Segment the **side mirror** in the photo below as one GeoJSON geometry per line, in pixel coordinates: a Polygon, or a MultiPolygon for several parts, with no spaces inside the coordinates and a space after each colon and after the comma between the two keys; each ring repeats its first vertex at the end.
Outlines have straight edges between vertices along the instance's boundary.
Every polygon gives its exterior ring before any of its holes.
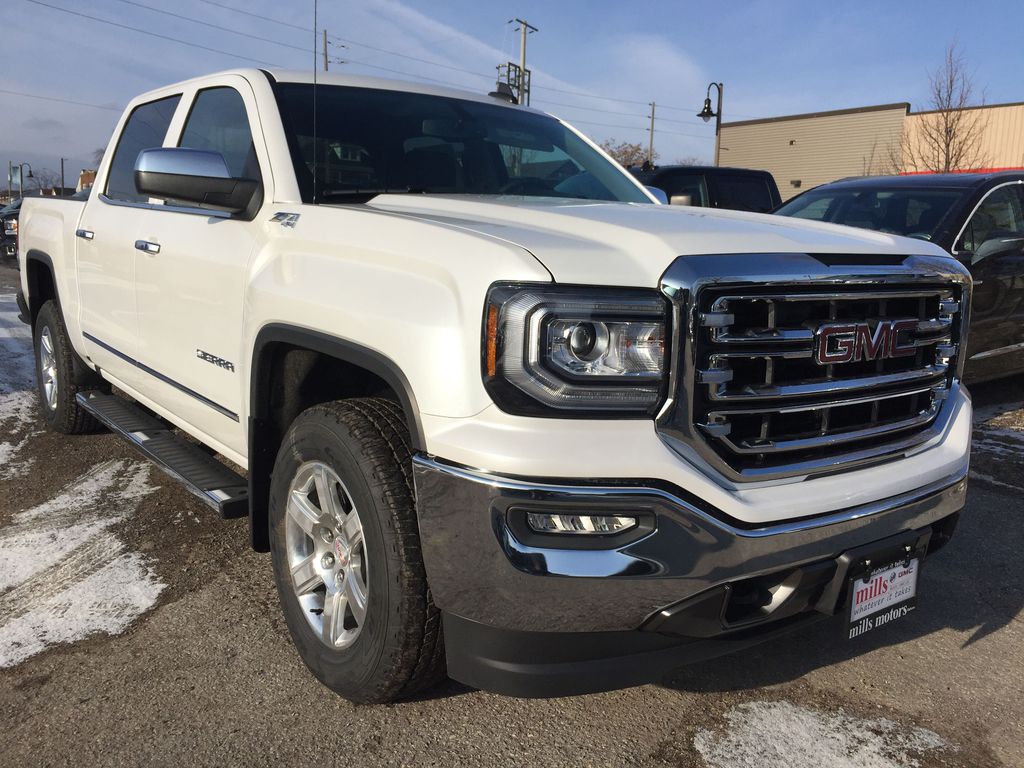
{"type": "Polygon", "coordinates": [[[667,205],[669,202],[668,197],[664,190],[657,187],[649,186],[645,186],[645,189],[657,199],[659,204],[667,205]]]}
{"type": "Polygon", "coordinates": [[[134,171],[135,184],[139,194],[174,202],[185,202],[216,210],[239,213],[247,208],[259,186],[259,180],[233,178],[222,155],[216,152],[181,148],[156,148],[144,150],[139,154],[134,171]]]}
{"type": "Polygon", "coordinates": [[[690,194],[679,194],[677,195],[673,195],[670,200],[670,204],[674,205],[689,206],[693,206],[693,196],[690,194]]]}

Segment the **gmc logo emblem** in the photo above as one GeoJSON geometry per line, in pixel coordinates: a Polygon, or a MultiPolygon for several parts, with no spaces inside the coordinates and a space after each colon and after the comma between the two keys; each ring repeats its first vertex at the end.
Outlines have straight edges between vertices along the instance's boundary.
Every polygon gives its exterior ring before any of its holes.
{"type": "Polygon", "coordinates": [[[821,365],[838,364],[910,356],[915,354],[917,349],[912,339],[906,338],[917,328],[918,320],[885,320],[877,322],[873,331],[869,323],[832,324],[821,326],[817,331],[814,355],[815,361],[821,365]]]}

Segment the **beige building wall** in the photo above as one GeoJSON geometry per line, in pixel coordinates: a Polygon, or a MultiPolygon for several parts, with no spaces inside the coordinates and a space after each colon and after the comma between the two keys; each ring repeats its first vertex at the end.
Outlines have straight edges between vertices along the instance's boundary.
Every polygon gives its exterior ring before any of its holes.
{"type": "MultiPolygon", "coordinates": [[[[1024,168],[1024,103],[996,105],[967,110],[982,129],[982,139],[977,153],[969,167],[960,170],[1024,168]]],[[[923,122],[934,119],[935,112],[909,113],[906,119],[907,142],[913,147],[918,145],[921,126],[923,122]]],[[[909,167],[905,170],[924,170],[926,169],[909,167]]]]}
{"type": "Polygon", "coordinates": [[[782,199],[786,200],[812,187],[844,177],[889,172],[891,154],[898,146],[899,138],[909,105],[902,103],[855,109],[722,124],[720,162],[724,166],[764,169],[772,173],[779,187],[782,199]]]}

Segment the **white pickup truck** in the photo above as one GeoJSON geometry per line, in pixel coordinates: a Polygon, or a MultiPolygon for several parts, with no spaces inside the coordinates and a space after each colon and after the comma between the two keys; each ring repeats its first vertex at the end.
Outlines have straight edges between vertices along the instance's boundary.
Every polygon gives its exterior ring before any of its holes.
{"type": "Polygon", "coordinates": [[[181,83],[138,96],[124,112],[87,202],[28,199],[21,214],[22,312],[34,330],[41,402],[48,425],[65,434],[112,428],[226,517],[247,516],[254,548],[271,552],[282,608],[300,657],[322,682],[355,702],[382,702],[413,694],[447,674],[473,686],[525,697],[581,693],[657,680],[667,671],[833,615],[851,641],[911,612],[921,562],[950,538],[965,497],[971,423],[971,400],[960,383],[971,279],[953,258],[928,242],[766,215],[665,206],[576,130],[553,116],[484,95],[369,78],[241,69],[181,83]]]}

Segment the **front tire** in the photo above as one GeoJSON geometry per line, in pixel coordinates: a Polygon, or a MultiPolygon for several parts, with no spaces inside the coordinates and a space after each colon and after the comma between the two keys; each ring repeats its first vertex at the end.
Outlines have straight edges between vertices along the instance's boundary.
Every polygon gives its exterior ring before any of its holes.
{"type": "Polygon", "coordinates": [[[302,660],[320,681],[354,703],[383,703],[412,695],[444,678],[444,654],[439,613],[431,601],[421,556],[412,482],[408,433],[399,406],[383,398],[362,398],[317,405],[300,414],[286,434],[276,459],[271,485],[271,544],[276,582],[289,631],[302,660]]]}
{"type": "Polygon", "coordinates": [[[98,422],[77,403],[76,396],[80,392],[103,387],[103,382],[80,362],[71,344],[58,304],[52,299],[43,304],[36,318],[33,328],[37,383],[42,413],[48,427],[58,432],[66,434],[79,434],[93,432],[99,428],[98,422]]]}

